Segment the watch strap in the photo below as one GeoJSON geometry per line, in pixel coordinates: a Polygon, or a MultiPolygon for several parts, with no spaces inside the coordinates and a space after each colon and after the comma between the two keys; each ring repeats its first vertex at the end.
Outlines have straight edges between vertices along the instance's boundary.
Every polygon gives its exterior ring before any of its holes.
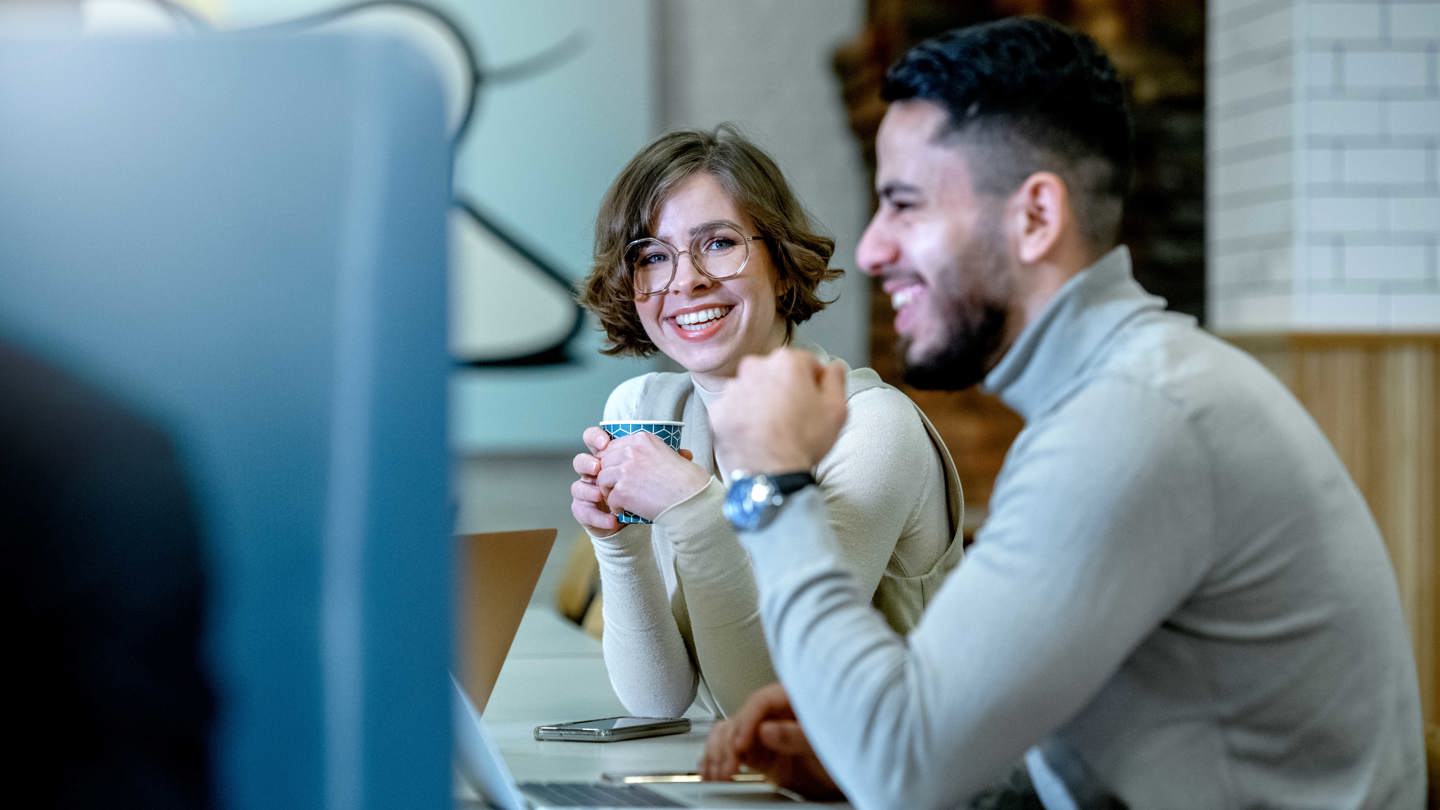
{"type": "Polygon", "coordinates": [[[817,484],[816,480],[810,471],[793,472],[776,474],[767,476],[779,494],[786,495],[793,493],[807,486],[817,484]]]}

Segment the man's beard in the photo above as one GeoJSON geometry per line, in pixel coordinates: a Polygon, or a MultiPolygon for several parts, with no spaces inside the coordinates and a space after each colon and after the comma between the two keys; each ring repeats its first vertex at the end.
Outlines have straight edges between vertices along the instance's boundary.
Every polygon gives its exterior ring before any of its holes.
{"type": "Polygon", "coordinates": [[[904,371],[903,378],[907,384],[922,389],[959,391],[980,383],[993,365],[1005,331],[1007,312],[1003,307],[988,302],[978,306],[977,311],[967,314],[955,309],[946,324],[946,335],[941,345],[926,356],[914,361],[908,359],[909,340],[902,340],[899,350],[904,371]]]}
{"type": "Polygon", "coordinates": [[[899,349],[904,381],[917,388],[936,390],[963,390],[981,382],[998,360],[1007,325],[1012,281],[1007,271],[1005,254],[998,248],[993,232],[979,234],[977,239],[940,280],[934,291],[942,320],[940,343],[925,356],[913,360],[909,359],[910,339],[902,339],[899,349]],[[965,283],[960,273],[974,274],[967,288],[958,289],[965,283]]]}

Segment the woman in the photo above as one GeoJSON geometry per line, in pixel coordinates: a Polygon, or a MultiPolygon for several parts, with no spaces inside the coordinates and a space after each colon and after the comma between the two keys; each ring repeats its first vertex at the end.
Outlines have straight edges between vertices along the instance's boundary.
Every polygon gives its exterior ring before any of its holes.
{"type": "MultiPolygon", "coordinates": [[[[843,272],[828,267],[834,240],[818,235],[772,159],[733,129],[724,125],[712,133],[685,130],[663,136],[642,150],[621,172],[606,195],[597,218],[594,267],[583,285],[579,301],[598,316],[609,339],[605,354],[663,354],[685,369],[685,373],[650,373],[624,382],[612,392],[604,409],[604,419],[684,420],[682,454],[647,433],[612,441],[598,426],[583,435],[588,452],[575,456],[572,513],[591,536],[599,560],[604,598],[603,651],[613,687],[629,712],[647,716],[680,716],[696,698],[720,715],[736,711],[752,691],[775,680],[759,621],[757,592],[748,558],[720,509],[732,468],[714,454],[706,411],[747,355],[766,353],[791,342],[795,327],[825,306],[816,287],[843,272]],[[613,513],[624,509],[654,524],[620,526],[613,513]]],[[[907,631],[961,554],[962,501],[954,465],[935,431],[909,399],[865,368],[847,371],[848,424],[816,472],[844,558],[859,584],[898,632],[907,631]]],[[[828,360],[819,347],[803,346],[828,360]]]]}

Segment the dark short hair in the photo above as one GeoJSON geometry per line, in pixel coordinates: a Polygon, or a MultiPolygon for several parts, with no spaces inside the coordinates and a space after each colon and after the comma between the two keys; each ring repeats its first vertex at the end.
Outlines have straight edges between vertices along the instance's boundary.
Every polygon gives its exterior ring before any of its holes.
{"type": "Polygon", "coordinates": [[[645,332],[635,308],[632,280],[622,261],[624,247],[635,239],[652,236],[654,225],[666,200],[685,180],[702,171],[713,175],[765,239],[754,243],[753,250],[768,250],[777,276],[777,311],[787,325],[787,334],[828,304],[816,293],[820,283],[840,277],[844,271],[829,267],[835,241],[819,233],[772,158],[728,123],[712,131],[686,130],[667,133],[642,149],[619,173],[604,197],[597,216],[592,270],[580,286],[578,301],[597,316],[609,340],[602,353],[648,356],[657,350],[645,332]]]}
{"type": "Polygon", "coordinates": [[[904,54],[888,71],[881,90],[884,101],[925,100],[945,108],[949,120],[936,137],[962,142],[985,155],[970,168],[978,192],[1010,194],[1035,171],[1052,171],[1064,180],[1071,193],[1081,234],[1097,249],[1114,245],[1133,170],[1131,120],[1122,85],[1112,63],[1092,38],[1051,21],[1032,17],[1017,17],[953,30],[922,42],[904,54]]]}

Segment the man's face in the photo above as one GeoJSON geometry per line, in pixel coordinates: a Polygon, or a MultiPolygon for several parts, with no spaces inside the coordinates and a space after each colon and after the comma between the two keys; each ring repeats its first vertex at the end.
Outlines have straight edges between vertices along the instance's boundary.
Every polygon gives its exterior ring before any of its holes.
{"type": "Polygon", "coordinates": [[[974,192],[965,145],[936,141],[934,137],[946,120],[944,108],[925,100],[892,103],[877,136],[877,187],[880,203],[857,248],[857,261],[867,274],[879,276],[896,310],[895,324],[907,382],[922,388],[957,390],[979,383],[1001,357],[1007,323],[1016,307],[1014,267],[1001,226],[1004,200],[974,192]]]}

